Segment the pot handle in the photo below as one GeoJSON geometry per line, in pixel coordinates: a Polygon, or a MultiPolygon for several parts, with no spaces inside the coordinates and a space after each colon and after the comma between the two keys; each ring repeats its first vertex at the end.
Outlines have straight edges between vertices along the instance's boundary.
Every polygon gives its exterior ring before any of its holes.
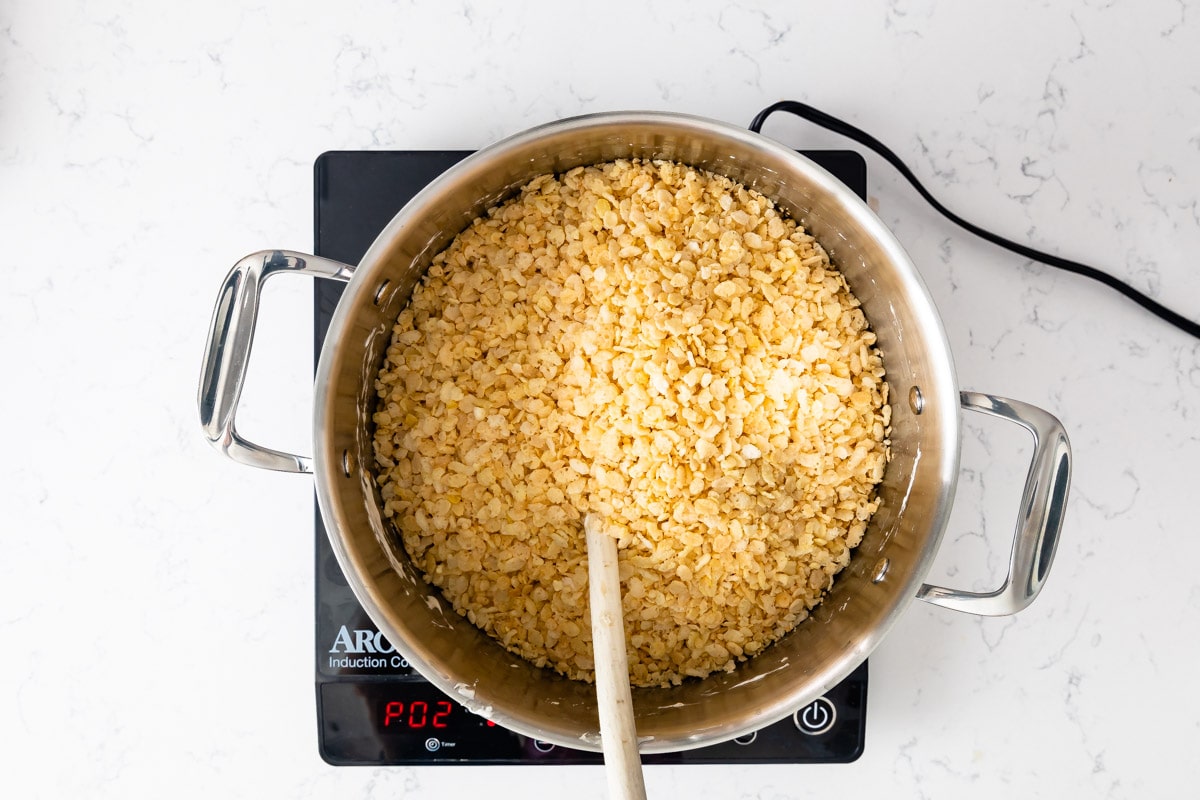
{"type": "Polygon", "coordinates": [[[235,461],[257,467],[295,473],[312,473],[312,459],[278,451],[255,444],[239,436],[235,429],[235,414],[245,380],[263,284],[271,276],[284,272],[348,281],[353,274],[355,267],[324,258],[285,250],[267,250],[247,255],[236,263],[221,286],[215,306],[203,361],[198,396],[200,419],[206,437],[210,443],[235,461]]]}
{"type": "Polygon", "coordinates": [[[1022,402],[974,392],[961,392],[960,399],[963,408],[1002,418],[1024,427],[1034,436],[1034,451],[1022,497],[1010,560],[1009,573],[1001,587],[992,592],[980,593],[955,590],[924,584],[917,595],[919,599],[954,610],[985,616],[1001,616],[1017,613],[1029,605],[1041,590],[1050,569],[1059,540],[1070,480],[1072,453],[1066,433],[1058,419],[1042,409],[1022,402]]]}

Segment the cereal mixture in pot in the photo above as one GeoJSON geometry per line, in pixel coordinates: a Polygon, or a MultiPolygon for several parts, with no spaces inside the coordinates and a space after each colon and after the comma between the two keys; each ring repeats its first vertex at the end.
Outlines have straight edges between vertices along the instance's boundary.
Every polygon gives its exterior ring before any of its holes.
{"type": "Polygon", "coordinates": [[[670,162],[619,161],[540,177],[466,229],[437,257],[398,319],[379,380],[374,447],[384,507],[414,562],[459,612],[517,654],[577,679],[593,677],[583,514],[596,511],[619,542],[631,679],[635,685],[664,685],[734,667],[795,627],[819,601],[864,534],[886,463],[890,411],[882,361],[859,304],[818,243],[763,196],[720,176],[670,162]]]}

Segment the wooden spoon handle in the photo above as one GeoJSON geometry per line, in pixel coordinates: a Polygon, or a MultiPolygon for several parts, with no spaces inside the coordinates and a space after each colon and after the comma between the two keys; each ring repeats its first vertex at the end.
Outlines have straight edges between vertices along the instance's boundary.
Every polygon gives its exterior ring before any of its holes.
{"type": "Polygon", "coordinates": [[[589,586],[597,700],[598,705],[601,741],[610,797],[614,800],[643,800],[646,796],[632,704],[625,639],[616,540],[600,531],[596,519],[589,514],[584,520],[589,562],[589,586]]]}

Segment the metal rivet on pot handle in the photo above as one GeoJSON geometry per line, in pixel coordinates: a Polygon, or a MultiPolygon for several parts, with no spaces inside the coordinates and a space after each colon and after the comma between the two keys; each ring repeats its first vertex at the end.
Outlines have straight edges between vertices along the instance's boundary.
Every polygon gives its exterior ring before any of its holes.
{"type": "Polygon", "coordinates": [[[237,262],[226,277],[217,298],[203,362],[198,397],[201,424],[210,443],[235,461],[257,467],[290,472],[312,473],[311,459],[266,448],[248,441],[238,435],[235,428],[235,414],[246,375],[263,283],[274,274],[288,272],[346,281],[351,278],[355,267],[327,259],[290,251],[272,250],[253,253],[237,262]]]}
{"type": "Polygon", "coordinates": [[[993,592],[981,593],[952,590],[924,584],[918,593],[919,598],[933,604],[977,615],[998,616],[1016,613],[1029,605],[1041,590],[1053,560],[1061,530],[1071,474],[1071,448],[1065,431],[1059,420],[1044,410],[1022,402],[974,392],[962,392],[960,397],[963,408],[1002,418],[1020,425],[1034,435],[1035,447],[1021,501],[1008,574],[1002,586],[993,592]]]}

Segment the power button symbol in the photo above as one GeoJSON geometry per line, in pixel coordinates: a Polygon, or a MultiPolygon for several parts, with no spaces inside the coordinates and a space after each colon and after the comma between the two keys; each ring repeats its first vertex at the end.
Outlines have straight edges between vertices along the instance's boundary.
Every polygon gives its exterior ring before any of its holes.
{"type": "Polygon", "coordinates": [[[822,696],[793,714],[793,720],[798,730],[806,735],[819,735],[827,732],[832,728],[836,720],[836,710],[833,704],[826,698],[822,696]]]}

